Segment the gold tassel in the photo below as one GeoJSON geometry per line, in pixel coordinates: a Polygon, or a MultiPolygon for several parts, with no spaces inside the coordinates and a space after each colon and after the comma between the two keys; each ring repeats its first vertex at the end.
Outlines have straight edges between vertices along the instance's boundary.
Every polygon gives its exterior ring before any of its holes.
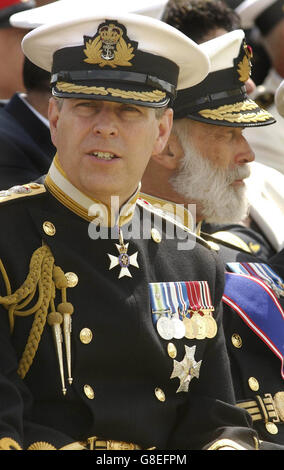
{"type": "Polygon", "coordinates": [[[65,301],[58,305],[57,310],[62,314],[63,318],[63,330],[65,345],[66,355],[68,374],[68,381],[71,386],[73,380],[71,370],[71,341],[72,321],[71,316],[74,311],[73,305],[69,302],[65,301]]]}
{"type": "Polygon", "coordinates": [[[58,359],[59,366],[62,386],[62,391],[64,395],[66,394],[67,390],[65,386],[64,369],[63,361],[62,344],[62,337],[61,326],[60,326],[63,320],[62,315],[58,312],[55,311],[48,314],[47,319],[48,324],[52,327],[56,351],[58,359]]]}

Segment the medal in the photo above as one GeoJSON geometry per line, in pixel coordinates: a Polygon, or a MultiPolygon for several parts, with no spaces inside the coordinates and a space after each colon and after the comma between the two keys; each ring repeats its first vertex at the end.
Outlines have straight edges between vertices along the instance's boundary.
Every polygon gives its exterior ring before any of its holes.
{"type": "Polygon", "coordinates": [[[116,244],[117,249],[120,255],[116,257],[108,253],[110,260],[110,264],[109,271],[118,265],[120,265],[121,269],[118,278],[125,277],[123,276],[133,277],[128,269],[130,265],[139,268],[137,260],[138,251],[130,256],[127,252],[129,243],[124,244],[122,232],[123,231],[119,230],[119,234],[120,244],[116,244]]]}
{"type": "Polygon", "coordinates": [[[217,332],[217,325],[212,315],[214,308],[212,304],[209,287],[207,281],[193,281],[185,283],[187,290],[190,309],[186,312],[193,315],[185,320],[187,326],[186,331],[186,337],[189,339],[198,339],[213,338],[217,332]]]}
{"type": "Polygon", "coordinates": [[[208,338],[212,338],[216,336],[217,332],[217,324],[215,320],[212,315],[206,314],[205,314],[203,318],[204,320],[206,333],[206,337],[208,338]]]}
{"type": "Polygon", "coordinates": [[[174,360],[173,370],[170,379],[179,378],[180,384],[176,392],[176,393],[183,392],[187,392],[191,381],[194,377],[199,379],[199,374],[202,361],[196,362],[194,357],[196,348],[196,346],[191,347],[185,346],[185,354],[183,360],[179,362],[174,360]]]}
{"type": "Polygon", "coordinates": [[[205,339],[206,337],[206,324],[204,320],[204,317],[202,316],[198,313],[194,313],[191,319],[193,324],[194,337],[197,339],[205,339]]]}
{"type": "Polygon", "coordinates": [[[171,320],[171,321],[173,325],[174,332],[173,337],[176,339],[180,339],[184,337],[185,335],[185,326],[183,322],[179,318],[173,317],[171,320]]]}
{"type": "Polygon", "coordinates": [[[191,319],[191,318],[184,317],[183,322],[185,326],[185,337],[188,339],[194,339],[195,337],[194,329],[193,327],[193,323],[191,319]]]}
{"type": "Polygon", "coordinates": [[[163,339],[167,340],[171,340],[174,336],[174,325],[171,319],[164,315],[159,318],[156,325],[159,334],[163,339]]]}
{"type": "Polygon", "coordinates": [[[185,327],[182,321],[179,317],[180,307],[181,301],[180,297],[179,282],[170,282],[165,284],[165,294],[168,300],[168,304],[170,307],[172,314],[171,320],[173,324],[174,331],[173,336],[176,339],[182,339],[185,334],[185,327]]]}
{"type": "Polygon", "coordinates": [[[171,340],[174,336],[174,324],[173,324],[170,316],[171,312],[168,301],[167,297],[166,297],[163,283],[152,283],[149,285],[150,289],[150,298],[152,307],[152,311],[153,319],[160,337],[166,340],[171,340]]]}
{"type": "Polygon", "coordinates": [[[149,283],[150,293],[150,297],[152,309],[153,321],[157,328],[159,335],[164,339],[168,340],[173,338],[177,339],[181,339],[185,337],[188,339],[198,339],[213,338],[217,332],[217,325],[212,315],[212,311],[214,311],[211,300],[209,287],[207,281],[179,281],[175,282],[149,283]]]}

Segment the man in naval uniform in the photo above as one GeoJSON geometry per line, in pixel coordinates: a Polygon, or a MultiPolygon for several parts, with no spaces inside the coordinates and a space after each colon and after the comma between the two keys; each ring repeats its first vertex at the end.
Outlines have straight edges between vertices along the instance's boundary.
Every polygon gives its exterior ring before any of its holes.
{"type": "Polygon", "coordinates": [[[250,51],[244,40],[244,31],[236,30],[203,43],[199,46],[209,55],[211,63],[211,72],[202,83],[186,90],[179,91],[174,104],[174,125],[169,141],[162,154],[154,156],[150,161],[142,180],[142,192],[157,197],[167,203],[168,200],[181,204],[195,204],[197,228],[207,240],[217,242],[224,262],[252,258],[256,254],[266,260],[275,252],[262,236],[240,222],[246,218],[248,209],[244,179],[249,176],[249,163],[254,160],[254,155],[248,143],[242,134],[245,127],[264,126],[274,122],[272,116],[247,97],[245,84],[250,72],[250,51]]]}
{"type": "Polygon", "coordinates": [[[283,1],[267,0],[246,0],[240,4],[236,10],[240,17],[243,28],[253,27],[269,55],[272,65],[263,83],[256,88],[252,94],[252,98],[260,105],[272,113],[276,120],[275,126],[264,128],[260,133],[253,129],[244,133],[255,154],[255,161],[252,167],[251,175],[247,182],[249,202],[251,207],[250,212],[253,219],[262,230],[277,252],[284,247],[284,237],[283,233],[284,221],[283,187],[284,181],[283,148],[283,117],[278,112],[274,100],[276,90],[284,76],[283,47],[284,22],[283,1]]]}
{"type": "MultiPolygon", "coordinates": [[[[142,180],[142,189],[151,194],[142,194],[145,199],[187,222],[190,218],[188,212],[182,213],[181,204],[196,204],[196,220],[212,222],[238,221],[246,214],[247,206],[242,179],[248,175],[248,162],[254,158],[247,141],[242,135],[242,127],[273,122],[270,115],[247,97],[238,81],[242,70],[242,82],[246,79],[249,68],[249,57],[243,31],[236,30],[202,44],[201,49],[208,52],[211,60],[211,71],[203,82],[187,90],[178,91],[174,107],[175,116],[173,130],[165,150],[160,155],[152,157],[142,180]],[[180,203],[177,207],[172,202],[180,203]]],[[[202,231],[202,236],[209,241],[217,241],[226,271],[223,323],[231,365],[235,392],[239,406],[252,412],[252,418],[263,442],[261,449],[283,449],[284,441],[283,398],[283,370],[280,362],[283,358],[283,296],[284,292],[281,274],[274,264],[268,265],[254,255],[245,244],[236,238],[235,247],[233,237],[225,239],[227,232],[221,232],[212,237],[202,231]]]]}
{"type": "MultiPolygon", "coordinates": [[[[222,231],[222,238],[226,236],[226,243],[237,243],[242,245],[247,244],[250,251],[262,258],[268,258],[272,252],[279,251],[284,245],[284,232],[280,228],[284,223],[284,207],[281,194],[284,183],[284,177],[281,173],[267,165],[263,165],[255,161],[250,163],[250,176],[246,179],[247,195],[250,207],[249,212],[249,217],[246,221],[246,227],[239,225],[241,224],[218,227],[218,232],[222,231]]],[[[209,0],[200,1],[196,0],[169,0],[162,17],[164,21],[178,29],[196,42],[201,43],[225,33],[239,28],[240,20],[237,14],[221,1],[216,2],[209,0]]],[[[262,134],[268,129],[273,130],[275,125],[256,130],[251,126],[244,130],[244,135],[249,143],[248,137],[252,133],[262,134]]],[[[252,99],[255,86],[250,77],[245,83],[248,96],[252,99]]],[[[254,51],[252,60],[254,63],[254,51]]],[[[206,226],[206,231],[210,230],[206,226]]]]}
{"type": "MultiPolygon", "coordinates": [[[[7,189],[15,185],[19,185],[34,180],[47,173],[54,155],[55,150],[50,138],[49,123],[47,119],[48,102],[50,95],[50,73],[37,67],[26,58],[24,62],[23,73],[23,80],[26,93],[15,93],[12,97],[0,111],[0,146],[1,150],[0,161],[0,190],[7,189]]],[[[40,7],[26,9],[23,2],[13,2],[13,8],[5,8],[5,24],[9,23],[10,34],[23,31],[23,36],[27,31],[46,23],[54,22],[54,18],[73,18],[80,14],[81,2],[70,0],[59,0],[40,7]],[[12,17],[9,18],[8,11],[12,17]],[[21,6],[23,11],[19,11],[21,6]]],[[[143,15],[159,15],[163,5],[163,0],[143,1],[143,8],[139,2],[133,0],[129,1],[125,0],[119,9],[134,11],[138,9],[143,15]]],[[[83,0],[84,6],[92,13],[94,6],[93,0],[83,0]]],[[[108,0],[108,8],[117,5],[116,1],[108,0]]]]}
{"type": "Polygon", "coordinates": [[[83,10],[79,19],[37,28],[27,35],[23,43],[24,52],[31,61],[52,73],[53,97],[50,102],[49,115],[52,140],[58,151],[43,185],[33,184],[2,194],[1,219],[3,228],[0,246],[1,258],[0,373],[0,446],[4,449],[256,449],[258,441],[248,413],[235,406],[221,321],[220,302],[223,290],[223,267],[207,243],[171,218],[163,216],[149,204],[138,199],[139,181],[151,155],[161,153],[170,133],[172,121],[172,102],[176,88],[187,88],[203,80],[209,69],[209,60],[198,46],[175,29],[156,20],[139,15],[106,13],[101,15],[84,15],[83,10]]]}

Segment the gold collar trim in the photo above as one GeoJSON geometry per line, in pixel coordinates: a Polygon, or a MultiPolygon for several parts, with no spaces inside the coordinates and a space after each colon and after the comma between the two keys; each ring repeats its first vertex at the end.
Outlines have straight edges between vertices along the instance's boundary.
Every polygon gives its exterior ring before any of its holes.
{"type": "Polygon", "coordinates": [[[139,198],[143,199],[150,203],[153,206],[167,214],[169,214],[175,218],[178,222],[182,224],[188,228],[193,232],[195,232],[195,227],[194,218],[190,211],[182,204],[177,204],[171,201],[163,199],[144,193],[140,192],[139,198]]]}
{"type": "Polygon", "coordinates": [[[89,197],[77,189],[68,179],[59,162],[57,154],[56,154],[51,165],[48,173],[45,179],[45,185],[53,196],[66,207],[80,217],[88,221],[94,221],[102,226],[113,226],[117,223],[120,227],[130,221],[133,216],[140,187],[140,183],[135,193],[122,205],[117,216],[109,207],[97,200],[89,197]]]}

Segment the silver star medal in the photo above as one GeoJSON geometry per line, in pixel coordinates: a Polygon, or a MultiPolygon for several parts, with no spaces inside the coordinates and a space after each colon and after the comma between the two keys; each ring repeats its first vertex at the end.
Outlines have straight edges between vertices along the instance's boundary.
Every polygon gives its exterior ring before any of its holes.
{"type": "Polygon", "coordinates": [[[174,364],[173,371],[170,378],[174,378],[178,377],[180,380],[180,384],[176,392],[176,393],[183,392],[187,392],[189,387],[190,382],[194,377],[199,378],[200,369],[202,360],[197,363],[194,358],[195,350],[196,350],[196,346],[189,347],[185,345],[185,355],[182,361],[178,362],[179,361],[174,360],[174,364]]]}
{"type": "Polygon", "coordinates": [[[118,277],[119,279],[125,276],[132,277],[132,276],[128,268],[130,265],[139,268],[137,260],[138,251],[129,256],[127,253],[129,243],[125,244],[124,245],[122,232],[120,230],[119,236],[120,244],[116,244],[119,254],[119,256],[115,256],[108,254],[110,260],[110,264],[109,271],[118,265],[122,266],[121,267],[120,273],[118,277]]]}

